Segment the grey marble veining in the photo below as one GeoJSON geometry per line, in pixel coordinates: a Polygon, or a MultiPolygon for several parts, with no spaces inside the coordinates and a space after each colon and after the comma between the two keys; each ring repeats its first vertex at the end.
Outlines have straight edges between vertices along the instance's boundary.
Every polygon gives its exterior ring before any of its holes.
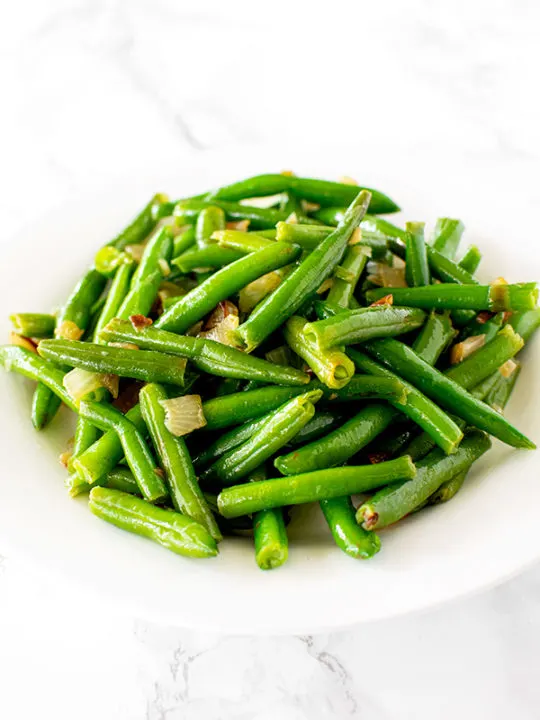
{"type": "MultiPolygon", "coordinates": [[[[146,1],[38,0],[6,5],[0,31],[0,82],[6,103],[0,117],[0,198],[4,237],[65,199],[120,173],[126,175],[147,164],[178,163],[208,149],[257,141],[312,144],[338,136],[355,148],[368,141],[383,153],[404,145],[421,155],[435,152],[438,145],[483,157],[493,166],[499,160],[525,163],[536,171],[540,153],[539,109],[534,82],[540,58],[537,36],[540,8],[533,0],[443,3],[420,0],[375,3],[335,2],[331,7],[302,2],[245,3],[146,1]]],[[[368,720],[505,719],[511,714],[523,720],[539,718],[540,568],[535,568],[498,588],[426,613],[314,637],[256,638],[211,635],[122,618],[59,593],[54,583],[9,556],[0,560],[0,717],[12,720],[53,717],[57,720],[330,720],[345,718],[368,720]]],[[[537,187],[525,188],[531,204],[539,199],[537,187]]],[[[516,528],[516,553],[519,549],[519,524],[516,528]]]]}

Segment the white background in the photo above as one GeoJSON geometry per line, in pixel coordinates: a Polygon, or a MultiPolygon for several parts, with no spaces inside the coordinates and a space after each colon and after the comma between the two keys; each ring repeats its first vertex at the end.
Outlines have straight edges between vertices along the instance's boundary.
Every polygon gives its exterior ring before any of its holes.
{"type": "MultiPolygon", "coordinates": [[[[286,2],[47,1],[3,3],[0,30],[0,177],[1,243],[23,225],[34,223],[42,212],[88,190],[148,167],[181,168],[206,150],[267,142],[313,148],[336,141],[349,144],[356,159],[365,147],[380,153],[381,165],[393,150],[406,147],[413,157],[436,156],[439,149],[462,154],[492,173],[511,168],[531,209],[539,199],[540,117],[537,94],[539,9],[534,1],[468,2],[286,2]]],[[[6,557],[0,566],[0,717],[12,720],[43,718],[90,720],[322,720],[347,717],[374,720],[474,719],[539,718],[540,570],[535,569],[497,589],[428,613],[317,637],[266,639],[206,635],[118,616],[106,607],[93,607],[14,558],[6,557]]],[[[496,199],[494,213],[508,210],[496,199]]],[[[516,549],[519,553],[519,525],[516,521],[516,549]]]]}

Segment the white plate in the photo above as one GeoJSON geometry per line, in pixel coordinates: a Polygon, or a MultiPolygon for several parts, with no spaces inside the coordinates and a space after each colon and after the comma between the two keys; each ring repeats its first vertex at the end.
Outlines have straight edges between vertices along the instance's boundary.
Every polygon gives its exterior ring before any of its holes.
{"type": "MultiPolygon", "coordinates": [[[[15,374],[1,372],[0,463],[0,547],[23,552],[40,566],[59,573],[84,591],[98,592],[105,606],[188,627],[229,632],[278,633],[322,631],[415,611],[496,583],[537,560],[540,555],[540,490],[537,452],[514,451],[499,444],[476,465],[461,493],[450,503],[418,514],[383,534],[383,550],[370,562],[353,561],[333,545],[316,506],[303,508],[290,529],[290,560],[282,569],[265,573],[256,568],[249,539],[226,539],[218,558],[208,561],[185,560],[151,543],[101,522],[87,511],[84,498],[72,501],[63,490],[64,471],[56,459],[72,429],[68,412],[63,410],[50,429],[39,434],[30,427],[31,384],[15,374]]],[[[407,211],[402,218],[432,220],[440,214],[461,216],[468,227],[464,244],[477,242],[486,255],[481,274],[486,279],[503,274],[511,282],[540,278],[536,233],[529,231],[527,183],[514,168],[488,165],[482,159],[434,158],[419,162],[417,157],[388,152],[382,161],[376,152],[274,150],[251,150],[199,155],[170,177],[161,170],[141,171],[139,182],[116,182],[110,192],[81,198],[29,227],[14,240],[1,246],[0,297],[2,338],[8,333],[5,316],[14,311],[43,311],[60,303],[97,248],[115,234],[156,189],[183,196],[248,174],[291,167],[298,173],[335,177],[345,173],[390,193],[407,211]],[[502,201],[499,183],[503,180],[511,186],[502,201]]],[[[540,345],[536,340],[527,350],[523,371],[508,410],[508,417],[535,440],[540,438],[538,373],[540,345]]]]}

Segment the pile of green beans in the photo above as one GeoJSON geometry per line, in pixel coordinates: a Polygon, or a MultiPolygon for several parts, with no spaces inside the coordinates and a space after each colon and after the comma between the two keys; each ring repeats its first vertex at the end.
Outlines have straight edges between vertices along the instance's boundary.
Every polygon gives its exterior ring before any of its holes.
{"type": "Polygon", "coordinates": [[[431,233],[423,222],[408,221],[403,228],[380,215],[400,210],[391,197],[364,186],[281,173],[260,175],[175,201],[157,193],[116,237],[103,245],[58,312],[13,310],[11,343],[0,347],[0,364],[36,383],[30,419],[37,430],[46,429],[62,403],[78,417],[72,450],[62,455],[69,472],[65,485],[70,497],[87,495],[90,511],[110,524],[153,541],[184,557],[214,557],[225,535],[250,535],[256,564],[265,571],[281,566],[289,556],[288,520],[297,505],[316,501],[337,548],[353,559],[370,559],[382,548],[379,531],[415,512],[454,498],[471,480],[473,464],[491,447],[490,435],[513,447],[531,451],[536,444],[502,415],[524,363],[524,349],[540,326],[537,283],[508,283],[502,278],[476,278],[482,255],[474,245],[459,255],[464,226],[460,219],[439,217],[431,233]]]}

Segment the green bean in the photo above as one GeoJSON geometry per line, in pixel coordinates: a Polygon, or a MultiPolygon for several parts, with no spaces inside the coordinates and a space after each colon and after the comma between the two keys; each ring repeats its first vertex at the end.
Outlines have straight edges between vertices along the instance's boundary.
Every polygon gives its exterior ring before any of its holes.
{"type": "Polygon", "coordinates": [[[212,240],[218,243],[220,247],[236,251],[243,254],[254,252],[273,245],[275,241],[264,237],[255,233],[248,233],[237,230],[225,230],[216,232],[212,236],[212,240]]]}
{"type": "Polygon", "coordinates": [[[330,388],[339,389],[345,386],[355,373],[354,363],[348,358],[346,354],[335,348],[325,349],[320,349],[315,342],[310,339],[305,332],[307,324],[304,318],[292,315],[287,322],[283,331],[284,337],[289,346],[296,353],[306,362],[320,380],[330,388]]]}
{"type": "Polygon", "coordinates": [[[472,275],[475,273],[479,266],[482,258],[482,254],[476,246],[470,246],[458,264],[464,269],[472,275]]]}
{"type": "Polygon", "coordinates": [[[162,268],[164,262],[167,266],[171,259],[173,248],[173,239],[170,228],[166,227],[161,227],[151,236],[146,245],[139,264],[132,278],[131,287],[133,288],[150,277],[156,272],[160,272],[164,275],[162,268]]]}
{"type": "MultiPolygon", "coordinates": [[[[122,445],[114,430],[103,433],[102,437],[98,440],[77,458],[76,471],[80,478],[91,485],[98,482],[108,473],[113,470],[123,457],[122,445]]],[[[141,433],[146,432],[146,426],[144,422],[139,404],[137,404],[127,412],[125,416],[135,427],[141,433]]]]}
{"type": "Polygon", "coordinates": [[[430,247],[427,248],[427,257],[429,262],[429,266],[433,274],[445,283],[456,283],[466,285],[477,285],[479,284],[474,275],[465,270],[461,265],[430,247]]]}
{"type": "Polygon", "coordinates": [[[393,460],[374,465],[342,467],[322,470],[303,474],[239,485],[224,489],[218,496],[218,507],[221,514],[227,518],[235,517],[266,509],[299,504],[363,492],[387,484],[414,477],[417,471],[409,457],[403,456],[393,460]]]}
{"type": "Polygon", "coordinates": [[[470,467],[470,465],[491,447],[490,437],[482,432],[475,430],[467,433],[455,454],[446,456],[439,448],[434,450],[426,457],[418,462],[416,476],[412,479],[379,499],[365,502],[358,510],[356,517],[358,522],[367,530],[376,530],[396,522],[424,503],[443,483],[470,467]]]}
{"type": "Polygon", "coordinates": [[[161,271],[156,271],[150,275],[144,280],[131,288],[125,297],[117,312],[117,317],[127,320],[130,316],[137,315],[147,316],[158,296],[159,288],[163,278],[161,271]]]}
{"type": "Polygon", "coordinates": [[[77,341],[61,340],[42,340],[38,347],[40,355],[51,361],[71,367],[79,367],[93,372],[104,373],[111,373],[124,377],[128,377],[149,382],[163,382],[183,386],[186,360],[172,355],[162,353],[105,346],[77,341]]]}
{"type": "MultiPolygon", "coordinates": [[[[100,486],[122,491],[134,495],[141,496],[140,490],[129,468],[120,466],[98,479],[94,486],[100,486]]],[[[75,497],[83,493],[87,493],[91,490],[93,486],[80,479],[80,477],[75,473],[68,476],[64,482],[65,487],[71,497],[75,497]]]]}
{"type": "Polygon", "coordinates": [[[196,288],[191,291],[161,316],[155,324],[159,328],[175,332],[182,333],[207,314],[221,301],[240,290],[254,280],[271,271],[284,266],[294,261],[300,253],[300,247],[281,243],[274,243],[272,246],[246,256],[232,263],[215,274],[196,288]]]}
{"type": "Polygon", "coordinates": [[[362,245],[353,245],[346,250],[342,260],[341,264],[337,266],[334,272],[333,283],[327,297],[327,301],[337,306],[348,308],[354,295],[354,291],[362,273],[371,254],[369,247],[362,245]]]}
{"type": "Polygon", "coordinates": [[[469,470],[468,468],[443,483],[430,497],[428,501],[428,505],[436,505],[447,502],[453,498],[459,491],[462,487],[464,483],[469,470]]]}
{"type": "Polygon", "coordinates": [[[487,343],[491,341],[497,334],[503,325],[505,320],[505,313],[501,312],[496,314],[486,321],[481,315],[477,316],[461,329],[460,334],[458,339],[460,342],[470,337],[484,335],[484,342],[487,343]]]}
{"type": "Polygon", "coordinates": [[[271,295],[266,298],[253,312],[247,321],[240,326],[238,333],[250,351],[259,344],[291,316],[334,270],[341,259],[352,233],[362,219],[370,199],[369,193],[362,191],[348,209],[345,218],[335,231],[322,241],[318,247],[302,261],[271,295]]]}
{"type": "MultiPolygon", "coordinates": [[[[397,240],[401,240],[401,244],[400,247],[404,258],[405,252],[405,245],[407,237],[407,231],[386,220],[383,218],[371,215],[367,215],[361,225],[362,231],[368,231],[373,233],[377,233],[384,236],[389,239],[397,240]]],[[[396,247],[394,242],[392,245],[396,247]]],[[[394,252],[390,246],[390,248],[394,252]]]]}
{"type": "Polygon", "coordinates": [[[111,319],[117,316],[129,290],[131,279],[134,269],[134,262],[121,264],[115,274],[108,292],[106,300],[93,331],[93,343],[100,343],[99,335],[101,331],[111,319]]]}
{"type": "Polygon", "coordinates": [[[55,416],[61,405],[61,400],[44,384],[39,382],[33,393],[31,412],[31,420],[33,425],[36,430],[41,430],[49,424],[55,416]]]}
{"type": "MultiPolygon", "coordinates": [[[[404,383],[407,393],[406,402],[402,405],[391,401],[392,405],[410,418],[429,434],[438,445],[447,453],[454,452],[462,438],[462,432],[453,420],[424,394],[408,383],[404,383]]],[[[396,374],[374,361],[363,353],[350,348],[349,353],[357,368],[364,372],[384,378],[399,379],[396,374]]],[[[370,341],[373,343],[382,341],[370,341]]]]}
{"type": "Polygon", "coordinates": [[[216,392],[216,396],[222,396],[230,394],[236,392],[240,391],[242,385],[242,381],[237,378],[223,378],[219,383],[216,392]]]}
{"type": "Polygon", "coordinates": [[[222,247],[216,244],[210,244],[201,248],[195,247],[188,250],[174,259],[172,264],[176,266],[182,273],[197,272],[202,272],[208,269],[217,269],[222,268],[244,257],[244,253],[237,250],[222,247]]]}
{"type": "Polygon", "coordinates": [[[437,402],[444,408],[462,418],[470,424],[493,435],[504,442],[515,447],[534,448],[534,443],[526,437],[497,413],[480,401],[475,398],[453,380],[433,368],[415,354],[413,350],[397,340],[388,338],[380,340],[369,341],[362,346],[370,355],[405,379],[413,382],[418,389],[437,402]]]}
{"type": "Polygon", "coordinates": [[[503,364],[517,353],[524,345],[523,339],[515,332],[511,326],[507,325],[490,341],[471,354],[466,359],[455,365],[445,372],[445,376],[466,389],[471,389],[494,372],[503,364]]]}
{"type": "Polygon", "coordinates": [[[514,329],[523,339],[526,343],[528,341],[540,326],[540,308],[536,308],[536,309],[514,314],[510,317],[509,323],[514,329]]]}
{"type": "Polygon", "coordinates": [[[336,498],[320,500],[320,505],[335,542],[340,549],[348,555],[356,559],[367,559],[373,557],[380,549],[380,538],[375,533],[367,531],[357,524],[355,517],[355,511],[350,498],[346,496],[336,498]]]}
{"type": "Polygon", "coordinates": [[[196,244],[195,231],[195,226],[190,225],[175,237],[173,243],[173,249],[172,258],[174,259],[181,255],[196,244]]]}
{"type": "Polygon", "coordinates": [[[215,462],[228,452],[236,448],[250,438],[254,433],[263,428],[266,424],[275,414],[276,410],[272,411],[255,420],[251,420],[242,425],[222,434],[209,446],[204,448],[194,459],[194,464],[197,470],[201,470],[215,462]]]}
{"type": "Polygon", "coordinates": [[[432,311],[428,317],[424,325],[412,346],[414,351],[428,363],[431,365],[435,365],[443,351],[446,349],[456,334],[447,312],[442,314],[432,311]]]}
{"type": "Polygon", "coordinates": [[[279,209],[288,214],[289,218],[293,213],[296,218],[305,218],[306,214],[301,200],[292,192],[288,192],[283,195],[279,205],[279,209]]]}
{"type": "Polygon", "coordinates": [[[288,539],[282,509],[277,508],[268,510],[261,510],[253,515],[253,525],[255,552],[256,564],[263,570],[275,569],[285,563],[288,557],[288,539]]]}
{"type": "MultiPolygon", "coordinates": [[[[336,229],[332,226],[303,224],[280,222],[276,225],[277,229],[276,238],[279,241],[297,243],[306,251],[313,251],[317,246],[336,229]]],[[[384,256],[387,251],[387,237],[381,234],[364,229],[365,219],[360,223],[361,237],[361,245],[370,249],[374,258],[380,258],[384,256]]],[[[354,235],[349,242],[353,246],[354,235]]]]}
{"type": "Polygon", "coordinates": [[[263,229],[275,227],[276,223],[287,219],[286,213],[278,210],[267,208],[258,208],[233,202],[229,202],[215,199],[190,199],[179,201],[175,207],[174,212],[178,223],[182,224],[193,221],[198,217],[199,213],[209,207],[216,206],[224,211],[228,219],[232,221],[245,220],[249,220],[251,229],[263,229]]]}
{"type": "Polygon", "coordinates": [[[107,244],[121,250],[130,245],[140,244],[150,233],[155,228],[160,207],[168,202],[168,197],[163,194],[156,194],[150,201],[126,228],[112,240],[107,244]]]}
{"type": "Polygon", "coordinates": [[[64,322],[72,322],[81,330],[85,330],[91,318],[91,308],[101,294],[106,284],[106,278],[94,269],[90,269],[80,280],[69,297],[66,303],[60,311],[57,320],[56,332],[60,331],[64,322]]]}
{"type": "MultiPolygon", "coordinates": [[[[436,447],[436,444],[430,436],[425,432],[423,432],[413,438],[402,448],[402,453],[410,456],[415,463],[424,457],[436,447]]],[[[464,431],[466,427],[466,423],[460,418],[452,417],[460,429],[460,430],[464,431]]]]}
{"type": "Polygon", "coordinates": [[[293,475],[336,466],[344,463],[370,442],[385,429],[396,415],[396,411],[388,405],[380,404],[366,405],[353,417],[342,425],[325,436],[300,448],[296,448],[287,455],[280,456],[273,461],[275,466],[283,475],[293,475]]]}
{"type": "MultiPolygon", "coordinates": [[[[102,433],[96,426],[78,415],[72,451],[68,463],[68,468],[69,472],[73,472],[74,468],[73,463],[76,457],[80,456],[84,452],[91,446],[101,437],[102,433]]],[[[89,394],[83,399],[90,400],[94,400],[98,402],[106,401],[110,401],[110,393],[107,389],[103,387],[89,394]]]]}
{"type": "Polygon", "coordinates": [[[38,338],[52,337],[56,322],[55,316],[41,313],[18,313],[10,316],[14,332],[25,337],[38,338]]]}
{"type": "Polygon", "coordinates": [[[310,380],[308,375],[290,366],[280,366],[210,339],[183,336],[153,327],[142,328],[137,331],[129,321],[113,320],[103,331],[101,337],[107,341],[135,343],[139,348],[188,357],[199,370],[218,376],[257,380],[284,385],[304,385],[310,380]]]}
{"type": "Polygon", "coordinates": [[[464,225],[460,220],[448,218],[439,218],[436,223],[431,241],[431,247],[447,258],[453,259],[457,252],[462,235],[464,231],[464,225]]]}
{"type": "MultiPolygon", "coordinates": [[[[246,232],[249,235],[258,235],[258,236],[266,239],[275,240],[277,239],[277,231],[274,227],[270,229],[260,230],[254,230],[246,232]]],[[[240,231],[234,231],[237,232],[242,232],[240,231]]]]}
{"type": "Polygon", "coordinates": [[[303,394],[291,400],[284,405],[269,418],[263,427],[257,429],[245,442],[221,456],[201,477],[207,480],[219,480],[226,485],[234,484],[271,457],[293,438],[297,433],[315,414],[315,403],[319,400],[322,394],[321,390],[314,390],[303,394]]]}
{"type": "Polygon", "coordinates": [[[211,206],[203,209],[198,215],[195,226],[195,234],[197,246],[201,248],[205,247],[210,241],[211,236],[214,232],[224,230],[226,226],[225,212],[220,208],[215,206],[211,206]]]}
{"type": "Polygon", "coordinates": [[[521,368],[519,364],[510,375],[506,377],[499,373],[498,381],[489,391],[486,396],[485,401],[488,405],[498,412],[502,413],[506,404],[509,399],[519,375],[521,368]]]}
{"type": "Polygon", "coordinates": [[[381,305],[342,312],[332,317],[307,324],[304,329],[304,334],[307,340],[324,349],[335,346],[355,344],[372,338],[392,336],[403,334],[418,328],[422,325],[425,319],[425,313],[421,310],[413,308],[381,305]]]}
{"type": "Polygon", "coordinates": [[[168,397],[165,391],[161,386],[154,384],[148,384],[140,391],[140,402],[142,414],[149,431],[155,451],[165,472],[165,481],[175,509],[199,522],[218,542],[222,537],[215,520],[204,498],[197,481],[189,453],[183,438],[174,436],[166,426],[166,416],[165,409],[162,404],[168,397]]]}
{"type": "Polygon", "coordinates": [[[289,445],[294,447],[312,442],[336,429],[343,421],[343,415],[334,411],[317,411],[314,417],[289,441],[289,445]]]}
{"type": "Polygon", "coordinates": [[[535,282],[510,285],[496,284],[484,286],[478,285],[446,284],[439,284],[414,288],[381,288],[370,290],[366,293],[366,300],[371,303],[387,295],[392,295],[395,303],[401,305],[430,309],[471,309],[480,311],[486,310],[495,312],[513,310],[517,311],[534,309],[538,298],[538,291],[535,282]]]}
{"type": "Polygon", "coordinates": [[[406,242],[406,263],[405,274],[408,286],[415,287],[429,285],[431,280],[428,266],[426,248],[424,237],[424,230],[425,224],[418,222],[406,222],[407,237],[406,242]]]}
{"type": "Polygon", "coordinates": [[[337,226],[343,219],[346,211],[346,207],[340,206],[334,206],[332,207],[324,207],[312,213],[312,218],[316,221],[329,226],[337,226]]]}
{"type": "Polygon", "coordinates": [[[476,398],[480,400],[484,400],[488,394],[494,387],[498,382],[498,378],[500,377],[500,373],[497,371],[487,377],[479,383],[470,389],[470,393],[476,398]]]}
{"type": "Polygon", "coordinates": [[[156,507],[142,499],[117,490],[99,487],[91,489],[89,500],[89,507],[92,513],[120,528],[147,538],[180,555],[197,558],[216,556],[218,551],[215,541],[205,528],[195,521],[178,513],[156,507]]]}
{"type": "MultiPolygon", "coordinates": [[[[235,200],[272,195],[284,192],[292,192],[296,198],[307,200],[324,206],[333,205],[350,205],[362,188],[356,185],[299,177],[293,175],[271,174],[257,176],[220,188],[207,196],[212,199],[235,200]]],[[[375,214],[391,213],[399,210],[398,206],[385,195],[375,190],[364,188],[371,193],[370,211],[375,214]]]]}
{"type": "MultiPolygon", "coordinates": [[[[0,346],[0,361],[7,371],[13,370],[30,379],[41,383],[46,387],[72,410],[76,413],[77,409],[71,397],[63,385],[64,371],[31,351],[21,347],[12,345],[0,346]]],[[[52,340],[49,342],[58,342],[52,340]]]]}
{"type": "MultiPolygon", "coordinates": [[[[104,432],[111,430],[115,432],[119,440],[128,465],[135,478],[144,498],[150,502],[156,502],[168,496],[167,489],[151,454],[141,434],[129,419],[111,406],[101,403],[81,401],[79,408],[80,415],[95,425],[104,432]]],[[[73,465],[75,470],[80,473],[79,458],[75,458],[73,465]]]]}

